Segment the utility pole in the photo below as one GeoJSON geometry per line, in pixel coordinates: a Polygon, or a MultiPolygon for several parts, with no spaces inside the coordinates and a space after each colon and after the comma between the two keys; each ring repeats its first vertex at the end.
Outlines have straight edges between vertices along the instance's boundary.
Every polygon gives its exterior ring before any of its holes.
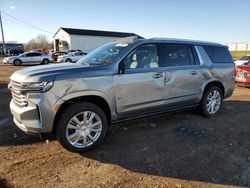
{"type": "Polygon", "coordinates": [[[2,52],[4,56],[6,54],[6,50],[4,36],[3,27],[2,23],[1,10],[0,13],[0,23],[2,38],[2,52]]]}

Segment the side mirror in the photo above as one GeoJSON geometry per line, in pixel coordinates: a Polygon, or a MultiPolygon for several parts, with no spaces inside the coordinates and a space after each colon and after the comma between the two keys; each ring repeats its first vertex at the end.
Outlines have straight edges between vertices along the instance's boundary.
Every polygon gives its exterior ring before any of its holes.
{"type": "Polygon", "coordinates": [[[120,62],[118,69],[119,69],[118,72],[120,74],[124,74],[125,72],[125,64],[124,60],[120,62]]]}

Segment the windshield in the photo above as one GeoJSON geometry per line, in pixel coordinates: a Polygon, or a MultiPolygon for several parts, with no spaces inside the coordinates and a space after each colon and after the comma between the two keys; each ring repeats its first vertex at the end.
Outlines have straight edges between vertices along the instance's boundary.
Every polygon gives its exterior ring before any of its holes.
{"type": "Polygon", "coordinates": [[[18,55],[19,57],[23,57],[29,52],[24,52],[24,53],[18,55]]]}
{"type": "Polygon", "coordinates": [[[112,60],[125,49],[128,45],[127,43],[111,43],[107,44],[98,48],[87,55],[79,60],[80,61],[77,61],[78,64],[93,65],[100,65],[107,64],[111,63],[112,60]]]}

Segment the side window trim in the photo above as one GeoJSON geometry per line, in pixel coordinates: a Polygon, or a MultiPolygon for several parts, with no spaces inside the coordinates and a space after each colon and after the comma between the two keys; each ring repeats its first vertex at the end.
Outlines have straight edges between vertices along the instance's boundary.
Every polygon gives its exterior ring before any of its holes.
{"type": "Polygon", "coordinates": [[[213,64],[212,63],[209,57],[206,52],[202,46],[197,46],[199,45],[195,46],[196,51],[200,62],[200,65],[205,65],[209,66],[213,64]]]}
{"type": "MultiPolygon", "coordinates": [[[[195,58],[192,50],[191,45],[188,45],[186,46],[187,48],[189,59],[189,66],[192,65],[190,66],[197,64],[195,62],[195,58]]],[[[186,66],[188,65],[184,65],[182,66],[186,66]]]]}
{"type": "Polygon", "coordinates": [[[190,45],[190,46],[194,59],[195,63],[194,61],[195,65],[201,65],[201,63],[198,56],[197,50],[196,50],[194,45],[190,45]]]}

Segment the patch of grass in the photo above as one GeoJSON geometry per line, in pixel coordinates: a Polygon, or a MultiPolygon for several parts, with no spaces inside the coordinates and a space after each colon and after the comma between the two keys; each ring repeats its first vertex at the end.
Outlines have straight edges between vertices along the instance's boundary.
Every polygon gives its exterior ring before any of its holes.
{"type": "Polygon", "coordinates": [[[232,54],[233,59],[238,59],[243,56],[250,54],[250,51],[231,51],[231,56],[232,54]]]}

